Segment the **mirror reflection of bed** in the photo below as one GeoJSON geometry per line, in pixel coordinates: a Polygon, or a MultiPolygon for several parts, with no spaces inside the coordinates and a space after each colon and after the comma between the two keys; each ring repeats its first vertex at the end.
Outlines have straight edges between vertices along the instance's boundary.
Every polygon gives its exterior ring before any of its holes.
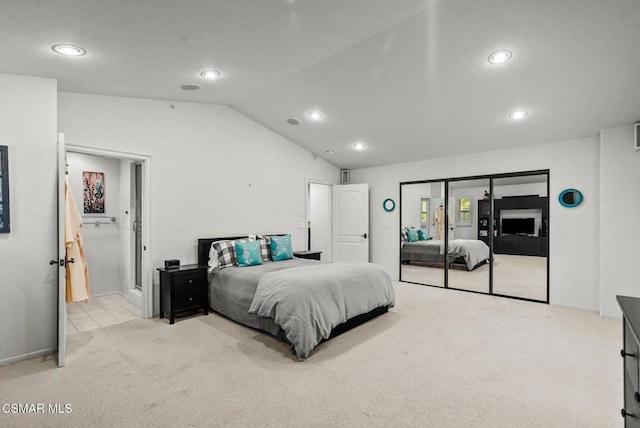
{"type": "Polygon", "coordinates": [[[546,172],[539,174],[528,173],[472,179],[403,183],[401,187],[401,236],[400,273],[402,281],[441,287],[445,285],[444,239],[439,239],[438,228],[444,225],[448,235],[448,249],[446,283],[448,288],[500,295],[544,302],[548,301],[547,291],[548,205],[548,181],[546,172]],[[430,237],[425,243],[420,240],[410,242],[405,235],[410,228],[430,237]],[[449,222],[438,221],[436,211],[445,199],[449,222]],[[417,248],[431,245],[430,256],[423,256],[417,248]],[[489,246],[493,241],[493,276],[491,272],[489,246]]]}

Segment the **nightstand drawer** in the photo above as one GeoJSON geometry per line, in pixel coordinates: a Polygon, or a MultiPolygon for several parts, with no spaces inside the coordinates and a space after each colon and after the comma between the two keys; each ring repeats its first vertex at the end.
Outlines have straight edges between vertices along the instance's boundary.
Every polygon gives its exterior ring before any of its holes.
{"type": "Polygon", "coordinates": [[[173,310],[178,311],[189,308],[195,307],[199,307],[207,303],[207,295],[205,289],[198,289],[185,292],[182,294],[175,294],[173,302],[173,310]]]}
{"type": "Polygon", "coordinates": [[[206,287],[207,281],[207,276],[206,271],[197,271],[195,272],[185,272],[175,273],[173,281],[174,287],[174,291],[177,293],[183,290],[187,290],[192,288],[201,287],[206,287]]]}

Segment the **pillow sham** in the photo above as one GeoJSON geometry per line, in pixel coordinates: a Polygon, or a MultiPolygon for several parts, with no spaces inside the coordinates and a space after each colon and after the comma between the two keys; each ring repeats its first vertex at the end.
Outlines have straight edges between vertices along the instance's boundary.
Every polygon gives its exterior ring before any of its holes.
{"type": "Polygon", "coordinates": [[[407,242],[408,240],[407,232],[407,228],[405,227],[404,226],[401,230],[401,237],[403,242],[407,242]]]}
{"type": "Polygon", "coordinates": [[[422,229],[418,229],[418,232],[417,230],[419,240],[430,240],[431,238],[428,233],[428,232],[422,229]]]}
{"type": "Polygon", "coordinates": [[[212,248],[214,248],[216,253],[218,257],[218,267],[222,269],[236,264],[236,258],[234,241],[227,240],[212,242],[212,248]]]}
{"type": "Polygon", "coordinates": [[[214,245],[214,244],[219,241],[213,241],[210,247],[208,262],[208,266],[211,268],[218,268],[219,264],[218,252],[214,245]]]}
{"type": "Polygon", "coordinates": [[[261,244],[261,250],[262,260],[265,261],[270,261],[272,257],[271,256],[270,240],[268,236],[259,235],[258,234],[256,238],[261,244]]]}
{"type": "Polygon", "coordinates": [[[243,267],[258,265],[262,264],[262,260],[261,249],[260,241],[253,240],[251,241],[235,241],[235,249],[237,262],[238,266],[243,267]]]}
{"type": "Polygon", "coordinates": [[[419,240],[418,232],[417,231],[415,227],[409,227],[408,229],[407,227],[407,232],[408,242],[414,242],[419,240]]]}
{"type": "Polygon", "coordinates": [[[291,235],[276,236],[270,236],[270,244],[272,259],[274,262],[293,258],[293,253],[291,245],[291,235]]]}

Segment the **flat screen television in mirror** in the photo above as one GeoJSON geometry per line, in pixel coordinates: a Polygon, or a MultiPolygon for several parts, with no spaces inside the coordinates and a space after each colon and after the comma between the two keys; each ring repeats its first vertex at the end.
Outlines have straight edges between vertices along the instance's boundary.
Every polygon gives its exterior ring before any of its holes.
{"type": "Polygon", "coordinates": [[[501,233],[504,234],[529,235],[533,235],[535,232],[535,218],[504,218],[501,222],[501,233]]]}

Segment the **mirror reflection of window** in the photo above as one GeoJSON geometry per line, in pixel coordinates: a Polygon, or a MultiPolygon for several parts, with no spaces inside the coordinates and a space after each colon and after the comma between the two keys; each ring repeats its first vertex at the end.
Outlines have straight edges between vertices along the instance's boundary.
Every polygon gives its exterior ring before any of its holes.
{"type": "Polygon", "coordinates": [[[456,226],[471,226],[471,197],[460,197],[456,199],[456,226]]]}
{"type": "Polygon", "coordinates": [[[429,198],[421,198],[420,209],[420,226],[423,230],[424,229],[428,227],[429,211],[429,198]]]}

